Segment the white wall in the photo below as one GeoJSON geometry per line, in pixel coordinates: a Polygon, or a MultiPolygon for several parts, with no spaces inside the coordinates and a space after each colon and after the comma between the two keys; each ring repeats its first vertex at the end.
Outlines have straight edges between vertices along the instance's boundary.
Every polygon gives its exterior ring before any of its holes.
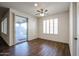
{"type": "MultiPolygon", "coordinates": [[[[5,12],[5,14],[1,20],[0,23],[1,25],[1,22],[5,19],[3,18],[7,17],[7,34],[5,34],[2,32],[1,31],[1,36],[8,45],[10,44],[9,39],[9,32],[8,28],[9,24],[9,12],[8,10],[6,14],[5,12]]],[[[1,29],[2,29],[2,28],[1,27],[1,29]]]]}
{"type": "Polygon", "coordinates": [[[38,37],[41,38],[50,40],[55,41],[66,43],[69,43],[69,12],[67,11],[63,12],[50,16],[46,17],[45,17],[38,19],[38,37]],[[58,33],[59,31],[58,35],[51,35],[43,34],[43,20],[48,19],[53,19],[54,18],[58,18],[58,30],[59,28],[58,33]]]}
{"type": "Polygon", "coordinates": [[[27,17],[28,18],[28,40],[36,39],[37,38],[37,19],[34,16],[32,16],[26,13],[23,13],[23,12],[17,11],[13,9],[10,9],[10,20],[9,20],[10,25],[9,25],[10,32],[9,33],[10,33],[10,36],[9,39],[10,39],[10,45],[13,45],[15,40],[14,40],[15,39],[15,36],[14,35],[15,35],[15,31],[13,29],[14,29],[14,25],[13,25],[14,23],[13,22],[14,22],[14,16],[13,16],[14,13],[15,15],[19,15],[24,17],[27,17]],[[14,35],[13,34],[14,34],[14,35]]]}

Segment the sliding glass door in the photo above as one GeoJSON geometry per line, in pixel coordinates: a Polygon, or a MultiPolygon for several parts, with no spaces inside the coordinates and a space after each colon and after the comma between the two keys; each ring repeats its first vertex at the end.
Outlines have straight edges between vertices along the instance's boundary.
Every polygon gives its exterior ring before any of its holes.
{"type": "Polygon", "coordinates": [[[18,43],[23,42],[28,40],[28,19],[24,17],[20,16],[15,16],[15,33],[16,31],[15,35],[16,39],[16,43],[18,43]]]}

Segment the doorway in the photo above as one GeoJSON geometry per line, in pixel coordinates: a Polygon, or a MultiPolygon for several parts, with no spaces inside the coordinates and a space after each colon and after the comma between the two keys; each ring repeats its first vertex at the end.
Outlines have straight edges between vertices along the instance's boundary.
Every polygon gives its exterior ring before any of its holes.
{"type": "Polygon", "coordinates": [[[28,39],[28,18],[16,15],[15,16],[15,44],[27,41],[28,39]]]}

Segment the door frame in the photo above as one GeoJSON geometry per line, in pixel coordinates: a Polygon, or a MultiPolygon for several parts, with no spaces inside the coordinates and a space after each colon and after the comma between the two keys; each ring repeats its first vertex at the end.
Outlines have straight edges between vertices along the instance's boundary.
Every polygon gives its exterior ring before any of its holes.
{"type": "Polygon", "coordinates": [[[79,2],[77,2],[77,50],[76,53],[77,51],[77,56],[79,56],[79,2]]]}
{"type": "MultiPolygon", "coordinates": [[[[26,23],[27,28],[27,32],[26,35],[27,33],[27,38],[26,43],[28,40],[28,18],[23,16],[13,14],[13,39],[14,37],[13,43],[14,45],[19,43],[16,43],[16,35],[15,24],[16,23],[15,20],[16,20],[15,17],[16,16],[24,18],[26,18],[27,25],[26,23]]],[[[21,43],[21,42],[20,41],[20,43],[21,43]]]]}

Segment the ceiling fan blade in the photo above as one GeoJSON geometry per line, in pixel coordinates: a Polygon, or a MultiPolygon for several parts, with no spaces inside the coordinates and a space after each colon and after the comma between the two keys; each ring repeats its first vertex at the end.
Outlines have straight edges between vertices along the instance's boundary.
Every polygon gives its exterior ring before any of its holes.
{"type": "Polygon", "coordinates": [[[37,13],[34,15],[39,15],[41,13],[37,13]]]}
{"type": "Polygon", "coordinates": [[[38,9],[37,12],[40,12],[38,9]]]}
{"type": "Polygon", "coordinates": [[[46,13],[48,10],[45,10],[46,13]]]}
{"type": "Polygon", "coordinates": [[[42,11],[43,13],[43,9],[39,9],[42,11]]]}

